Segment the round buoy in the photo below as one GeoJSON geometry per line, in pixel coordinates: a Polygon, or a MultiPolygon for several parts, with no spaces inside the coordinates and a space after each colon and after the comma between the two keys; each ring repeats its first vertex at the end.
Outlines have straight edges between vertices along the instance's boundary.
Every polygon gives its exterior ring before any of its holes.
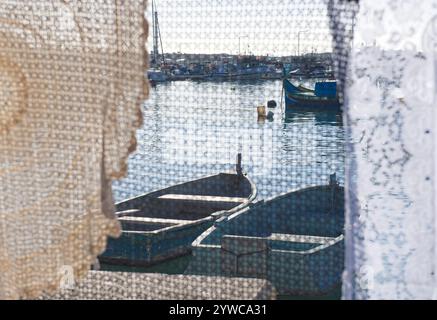
{"type": "Polygon", "coordinates": [[[269,100],[267,104],[267,107],[270,108],[274,108],[278,105],[277,104],[275,100],[269,100]]]}

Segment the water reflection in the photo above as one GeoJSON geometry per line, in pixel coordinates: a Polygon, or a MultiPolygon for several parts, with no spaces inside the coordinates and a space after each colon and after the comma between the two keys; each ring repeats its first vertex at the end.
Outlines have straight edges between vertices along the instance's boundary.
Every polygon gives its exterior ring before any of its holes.
{"type": "Polygon", "coordinates": [[[158,84],[151,92],[150,98],[144,105],[144,126],[137,133],[138,144],[137,151],[130,157],[128,177],[114,183],[114,191],[117,200],[168,186],[172,184],[234,168],[236,153],[242,152],[244,169],[254,179],[259,191],[259,198],[266,198],[299,187],[325,182],[329,173],[336,172],[342,182],[344,171],[344,133],[340,115],[305,112],[290,112],[284,113],[280,106],[281,98],[281,81],[241,82],[203,82],[183,81],[158,84]],[[278,106],[271,110],[274,114],[272,121],[258,121],[256,107],[261,104],[265,104],[269,100],[277,100],[278,106]]]}
{"type": "Polygon", "coordinates": [[[284,123],[297,122],[301,121],[306,122],[310,119],[314,120],[315,125],[321,125],[342,126],[343,124],[342,114],[335,112],[317,112],[297,111],[287,110],[285,113],[284,123]]]}

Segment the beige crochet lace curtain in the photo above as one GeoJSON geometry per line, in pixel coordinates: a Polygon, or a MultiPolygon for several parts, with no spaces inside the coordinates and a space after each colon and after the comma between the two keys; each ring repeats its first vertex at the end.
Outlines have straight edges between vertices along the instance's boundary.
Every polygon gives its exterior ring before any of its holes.
{"type": "Polygon", "coordinates": [[[115,217],[110,181],[126,174],[126,157],[136,147],[135,131],[142,123],[140,105],[148,93],[144,72],[147,60],[145,46],[147,34],[147,26],[144,15],[146,2],[137,0],[88,0],[78,1],[62,0],[14,1],[0,1],[0,284],[0,298],[31,298],[58,288],[63,275],[71,271],[77,279],[82,277],[105,247],[107,236],[117,236],[121,230],[115,217]]]}

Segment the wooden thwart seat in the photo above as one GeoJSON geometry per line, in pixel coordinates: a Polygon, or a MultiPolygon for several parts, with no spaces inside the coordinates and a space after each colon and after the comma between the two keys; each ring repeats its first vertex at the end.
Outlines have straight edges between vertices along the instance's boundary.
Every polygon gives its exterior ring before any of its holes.
{"type": "Polygon", "coordinates": [[[196,201],[217,202],[224,202],[241,203],[247,201],[247,198],[237,197],[232,197],[210,196],[200,195],[180,194],[165,194],[157,198],[162,199],[181,200],[196,201]]]}
{"type": "Polygon", "coordinates": [[[127,216],[139,213],[142,212],[138,209],[127,209],[129,210],[118,211],[116,212],[116,216],[120,218],[120,217],[127,216]]]}
{"type": "Polygon", "coordinates": [[[119,218],[119,221],[131,222],[135,222],[151,224],[181,224],[186,224],[194,222],[193,220],[183,220],[173,219],[157,218],[143,217],[127,216],[123,216],[119,218]]]}

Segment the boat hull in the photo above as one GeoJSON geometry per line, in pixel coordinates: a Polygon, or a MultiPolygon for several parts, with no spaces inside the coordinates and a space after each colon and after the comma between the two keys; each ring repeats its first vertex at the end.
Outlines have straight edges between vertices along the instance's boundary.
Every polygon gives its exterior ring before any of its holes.
{"type": "Polygon", "coordinates": [[[297,95],[289,94],[285,94],[284,100],[285,100],[286,111],[297,110],[305,110],[322,111],[341,112],[341,106],[338,99],[305,99],[301,98],[297,95]]]}
{"type": "Polygon", "coordinates": [[[122,232],[122,234],[118,239],[109,238],[105,253],[99,257],[100,262],[110,264],[145,267],[160,263],[164,261],[186,255],[191,252],[191,243],[204,231],[213,225],[213,219],[211,218],[195,225],[191,225],[175,230],[155,234],[151,234],[140,232],[122,232]]]}
{"type": "Polygon", "coordinates": [[[344,250],[343,231],[344,221],[343,196],[344,192],[343,187],[336,186],[316,186],[291,192],[267,201],[260,201],[230,216],[218,221],[193,242],[193,254],[185,274],[194,274],[237,277],[249,277],[269,279],[280,294],[315,295],[324,294],[340,284],[344,260],[344,250]]]}

